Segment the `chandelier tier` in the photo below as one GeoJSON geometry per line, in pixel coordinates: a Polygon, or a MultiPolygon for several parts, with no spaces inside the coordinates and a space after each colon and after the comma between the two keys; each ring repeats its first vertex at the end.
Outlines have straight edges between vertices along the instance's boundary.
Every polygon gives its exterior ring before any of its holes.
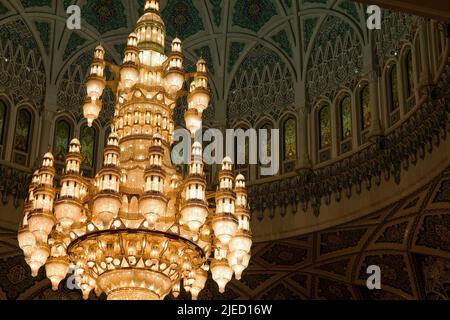
{"type": "Polygon", "coordinates": [[[165,55],[165,27],[159,13],[159,0],[146,0],[144,14],[137,23],[135,32],[129,35],[122,66],[115,66],[105,61],[105,51],[102,46],[96,46],[87,83],[87,97],[83,110],[89,126],[97,119],[101,110],[101,97],[106,86],[115,88],[118,96],[110,135],[105,146],[103,167],[93,179],[84,177],[80,169],[82,161],[80,142],[75,138],[70,142],[65,169],[60,179],[60,189],[54,188],[54,156],[50,153],[45,154],[41,168],[34,173],[24,211],[24,218],[18,233],[18,241],[34,277],[43,265],[55,291],[71,270],[85,300],[93,290],[98,295],[105,293],[110,300],[161,300],[171,293],[177,298],[182,287],[196,299],[205,286],[210,271],[222,294],[233,275],[239,280],[249,263],[252,241],[245,179],[242,175],[234,176],[231,159],[225,158],[220,171],[218,188],[214,195],[216,208],[210,208],[207,199],[207,189],[201,143],[193,142],[189,166],[189,175],[182,177],[172,165],[170,153],[174,132],[173,113],[177,100],[184,94],[188,95],[188,110],[185,114],[186,126],[193,135],[201,129],[203,112],[210,103],[206,62],[200,58],[196,73],[188,74],[183,72],[182,42],[174,38],[169,55],[165,55]],[[117,75],[118,83],[107,82],[104,73],[106,68],[117,75]],[[190,81],[189,92],[182,91],[185,81],[190,81]]]}

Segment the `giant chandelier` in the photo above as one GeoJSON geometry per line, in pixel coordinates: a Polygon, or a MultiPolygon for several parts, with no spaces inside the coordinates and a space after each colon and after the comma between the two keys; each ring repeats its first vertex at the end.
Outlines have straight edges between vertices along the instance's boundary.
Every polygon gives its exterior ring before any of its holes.
{"type": "Polygon", "coordinates": [[[165,55],[165,26],[159,14],[159,0],[146,0],[144,14],[137,23],[135,33],[129,34],[123,65],[117,68],[104,60],[105,52],[102,46],[96,47],[87,82],[87,98],[83,110],[90,126],[101,111],[101,97],[106,85],[115,86],[107,82],[103,72],[107,67],[121,75],[117,85],[117,101],[110,135],[105,146],[103,167],[93,179],[85,178],[80,170],[82,160],[80,142],[76,139],[71,141],[59,190],[54,189],[54,159],[51,153],[45,154],[41,167],[33,176],[24,210],[24,218],[18,234],[18,241],[34,277],[43,265],[55,291],[71,270],[85,300],[93,290],[98,295],[105,293],[110,300],[159,300],[171,293],[177,298],[182,287],[196,299],[205,286],[210,271],[222,294],[233,275],[239,280],[243,271],[248,267],[252,242],[245,179],[241,174],[234,178],[231,159],[225,157],[219,176],[219,185],[215,194],[215,208],[209,208],[206,193],[207,185],[203,169],[202,147],[199,142],[193,142],[188,177],[182,177],[172,165],[170,153],[174,130],[172,117],[176,102],[183,94],[188,94],[188,110],[185,114],[186,126],[193,135],[201,128],[203,111],[208,107],[210,100],[205,60],[199,59],[196,73],[188,74],[183,73],[183,56],[180,39],[173,40],[170,53],[165,55]],[[185,81],[190,81],[189,92],[182,92],[185,81]]]}

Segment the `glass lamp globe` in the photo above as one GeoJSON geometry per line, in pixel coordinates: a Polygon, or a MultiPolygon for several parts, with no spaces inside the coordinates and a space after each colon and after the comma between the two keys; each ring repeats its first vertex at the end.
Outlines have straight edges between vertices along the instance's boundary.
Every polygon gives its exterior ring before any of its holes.
{"type": "Polygon", "coordinates": [[[92,127],[93,123],[99,116],[101,110],[101,106],[99,100],[97,100],[87,99],[83,107],[83,112],[84,116],[87,120],[89,128],[90,127],[92,127]]]}
{"type": "Polygon", "coordinates": [[[55,223],[55,219],[52,214],[44,213],[33,213],[28,221],[29,230],[35,237],[37,241],[42,243],[46,243],[48,236],[52,230],[55,223]]]}
{"type": "Polygon", "coordinates": [[[105,88],[105,80],[101,78],[97,77],[92,77],[87,80],[86,85],[87,96],[94,100],[99,100],[102,95],[105,88]]]}
{"type": "Polygon", "coordinates": [[[31,256],[31,255],[33,248],[36,244],[36,239],[34,235],[29,231],[28,226],[24,226],[26,227],[21,228],[18,233],[18,239],[19,247],[24,251],[24,255],[27,257],[31,256]]]}
{"type": "Polygon", "coordinates": [[[46,245],[38,245],[33,248],[33,249],[32,253],[30,257],[29,265],[31,269],[33,278],[34,276],[35,278],[38,274],[39,269],[45,264],[50,254],[50,248],[46,245]]]}
{"type": "Polygon", "coordinates": [[[82,215],[82,206],[77,203],[73,201],[61,200],[55,204],[54,210],[56,219],[60,223],[63,228],[71,228],[72,224],[80,220],[82,215]]]}
{"type": "Polygon", "coordinates": [[[252,244],[252,239],[250,235],[246,232],[242,230],[238,230],[235,235],[231,240],[229,244],[229,248],[231,252],[233,252],[242,251],[246,253],[250,253],[252,244]]]}
{"type": "Polygon", "coordinates": [[[199,293],[203,290],[206,284],[207,278],[207,272],[200,268],[195,273],[195,278],[194,282],[190,291],[192,296],[193,301],[198,299],[198,297],[199,293]]]}
{"type": "Polygon", "coordinates": [[[230,215],[226,214],[222,214],[213,218],[212,225],[215,235],[223,245],[228,245],[231,240],[235,234],[238,227],[238,222],[236,218],[230,215]]]}
{"type": "Polygon", "coordinates": [[[207,90],[203,88],[197,88],[189,95],[188,100],[189,108],[195,108],[199,113],[203,113],[209,106],[210,98],[209,94],[207,90]]]}
{"type": "Polygon", "coordinates": [[[205,206],[187,205],[182,209],[181,214],[182,218],[182,222],[188,226],[190,230],[194,232],[198,232],[203,225],[205,224],[208,214],[208,210],[205,206]]]}
{"type": "Polygon", "coordinates": [[[248,267],[250,256],[249,254],[244,252],[245,251],[235,251],[233,252],[229,252],[227,258],[230,266],[235,274],[236,281],[237,280],[241,280],[242,274],[244,270],[248,267]]]}
{"type": "Polygon", "coordinates": [[[184,81],[185,81],[184,75],[181,70],[176,69],[173,69],[169,70],[165,78],[165,85],[166,89],[169,93],[171,95],[175,94],[182,89],[184,81]]]}
{"type": "Polygon", "coordinates": [[[121,68],[120,72],[120,76],[121,78],[124,82],[126,88],[132,88],[137,82],[139,76],[139,72],[137,67],[133,65],[127,64],[121,68]]]}
{"type": "Polygon", "coordinates": [[[197,131],[201,129],[202,123],[202,115],[195,109],[189,109],[185,114],[185,120],[187,129],[191,132],[193,136],[197,131]]]}
{"type": "Polygon", "coordinates": [[[211,269],[213,280],[218,284],[220,293],[224,293],[225,291],[226,286],[231,280],[233,275],[233,271],[226,260],[222,259],[223,260],[214,260],[211,264],[211,269]]]}
{"type": "Polygon", "coordinates": [[[67,257],[50,257],[47,262],[45,266],[47,276],[50,280],[52,284],[52,288],[54,291],[58,290],[59,283],[65,278],[69,269],[69,263],[67,257]]]}

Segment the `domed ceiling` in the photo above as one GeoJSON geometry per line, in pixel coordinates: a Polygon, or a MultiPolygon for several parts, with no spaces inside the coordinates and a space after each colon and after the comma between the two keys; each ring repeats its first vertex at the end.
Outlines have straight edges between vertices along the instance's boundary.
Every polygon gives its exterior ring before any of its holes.
{"type": "MultiPolygon", "coordinates": [[[[208,62],[215,102],[206,115],[206,120],[223,119],[228,115],[228,119],[267,111],[265,106],[270,105],[276,116],[276,109],[290,106],[307,94],[311,102],[320,94],[332,93],[339,85],[361,75],[363,71],[363,49],[369,42],[369,35],[366,27],[365,6],[349,0],[205,0],[201,1],[185,0],[161,0],[163,18],[166,22],[169,38],[178,35],[184,42],[188,68],[192,68],[197,58],[201,56],[208,62]],[[238,91],[246,86],[257,87],[268,82],[278,84],[269,89],[275,92],[283,92],[282,98],[271,101],[261,91],[253,101],[246,101],[245,92],[238,91]],[[332,61],[338,68],[329,67],[332,61]]],[[[57,102],[48,97],[46,104],[56,104],[58,109],[68,110],[77,118],[82,118],[80,109],[84,90],[83,84],[94,46],[101,41],[105,45],[109,59],[116,63],[120,62],[126,39],[143,10],[144,0],[129,1],[111,0],[4,0],[0,5],[0,25],[3,42],[9,40],[34,51],[36,56],[41,58],[49,95],[58,97],[57,102]],[[72,4],[80,5],[82,12],[82,29],[75,31],[69,30],[64,26],[67,18],[66,8],[72,4]]],[[[384,15],[387,32],[379,35],[380,42],[378,54],[381,58],[402,37],[410,31],[412,17],[404,15],[390,13],[384,15]]],[[[110,91],[103,96],[106,107],[101,118],[102,124],[106,124],[111,115],[114,96],[110,91]]]]}

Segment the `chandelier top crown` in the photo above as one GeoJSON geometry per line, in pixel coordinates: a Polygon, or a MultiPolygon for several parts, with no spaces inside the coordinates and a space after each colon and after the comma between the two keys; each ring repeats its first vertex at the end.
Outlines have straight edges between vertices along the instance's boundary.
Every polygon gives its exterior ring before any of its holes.
{"type": "Polygon", "coordinates": [[[160,9],[160,1],[158,0],[146,0],[144,10],[145,13],[152,12],[154,12],[159,13],[160,9]]]}

